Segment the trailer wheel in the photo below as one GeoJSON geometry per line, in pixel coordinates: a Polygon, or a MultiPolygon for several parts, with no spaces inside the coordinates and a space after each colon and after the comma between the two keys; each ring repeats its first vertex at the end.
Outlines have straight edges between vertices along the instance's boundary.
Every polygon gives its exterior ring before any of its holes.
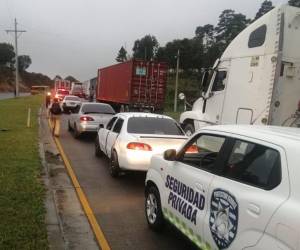
{"type": "Polygon", "coordinates": [[[194,134],[195,130],[194,125],[192,123],[188,123],[184,126],[184,130],[187,136],[192,136],[190,135],[194,134]]]}

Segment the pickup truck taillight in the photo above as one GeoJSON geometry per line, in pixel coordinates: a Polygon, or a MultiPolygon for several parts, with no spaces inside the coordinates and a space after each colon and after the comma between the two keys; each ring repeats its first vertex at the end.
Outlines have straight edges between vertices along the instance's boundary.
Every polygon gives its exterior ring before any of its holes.
{"type": "Polygon", "coordinates": [[[132,142],[127,145],[127,149],[135,150],[146,151],[152,151],[152,149],[150,145],[144,143],[132,142]]]}
{"type": "Polygon", "coordinates": [[[80,121],[84,122],[87,121],[94,121],[94,119],[92,117],[88,116],[81,116],[80,119],[80,121]]]}

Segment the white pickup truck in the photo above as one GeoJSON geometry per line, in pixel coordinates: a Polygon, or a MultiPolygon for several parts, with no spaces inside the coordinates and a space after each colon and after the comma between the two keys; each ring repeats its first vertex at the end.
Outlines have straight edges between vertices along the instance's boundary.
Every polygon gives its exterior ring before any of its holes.
{"type": "Polygon", "coordinates": [[[283,5],[274,9],[250,25],[234,39],[225,51],[220,59],[215,63],[211,77],[203,77],[212,80],[203,83],[204,93],[193,105],[192,111],[184,112],[180,118],[180,123],[184,126],[186,134],[190,135],[196,130],[208,125],[227,124],[246,124],[292,126],[297,126],[300,112],[300,48],[300,8],[283,5]]]}

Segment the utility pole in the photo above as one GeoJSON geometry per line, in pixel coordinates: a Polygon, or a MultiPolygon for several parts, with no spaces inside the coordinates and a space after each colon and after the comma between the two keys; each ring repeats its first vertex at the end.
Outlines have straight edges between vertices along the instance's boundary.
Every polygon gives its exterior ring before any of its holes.
{"type": "Polygon", "coordinates": [[[27,31],[23,30],[18,30],[17,27],[17,21],[15,17],[15,26],[14,30],[6,30],[7,33],[14,33],[15,37],[15,82],[16,80],[15,87],[15,97],[18,97],[19,95],[19,72],[18,55],[18,34],[19,32],[20,34],[27,31]]]}
{"type": "Polygon", "coordinates": [[[175,87],[174,102],[174,112],[177,112],[177,100],[178,96],[177,98],[178,92],[178,79],[179,67],[180,55],[180,51],[178,48],[177,59],[176,75],[175,87]]]}

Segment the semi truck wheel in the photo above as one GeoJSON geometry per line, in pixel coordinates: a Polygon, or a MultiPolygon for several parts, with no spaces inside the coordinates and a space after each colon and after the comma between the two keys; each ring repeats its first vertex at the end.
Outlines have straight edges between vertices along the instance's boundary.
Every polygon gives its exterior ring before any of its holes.
{"type": "Polygon", "coordinates": [[[188,123],[184,126],[184,130],[187,136],[192,136],[190,135],[194,134],[195,130],[194,125],[192,123],[188,123]]]}

